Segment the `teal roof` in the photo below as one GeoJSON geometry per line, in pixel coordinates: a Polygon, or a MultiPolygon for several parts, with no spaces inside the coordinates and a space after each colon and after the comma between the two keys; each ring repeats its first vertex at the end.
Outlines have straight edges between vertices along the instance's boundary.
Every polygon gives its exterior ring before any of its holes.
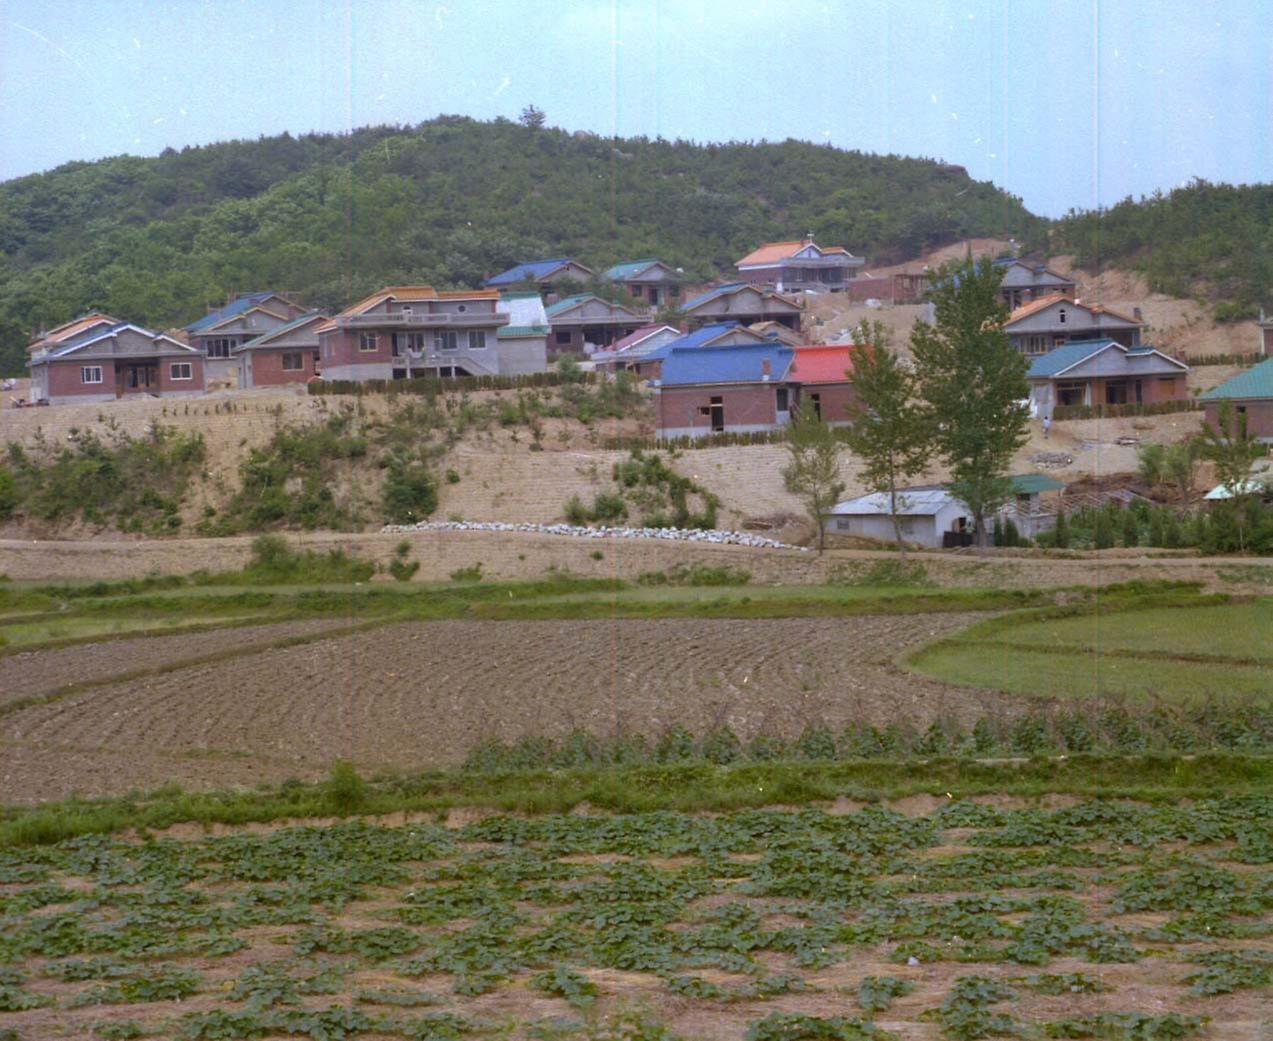
{"type": "Polygon", "coordinates": [[[620,280],[636,276],[651,265],[661,263],[657,258],[646,258],[638,260],[622,262],[611,267],[604,272],[603,277],[608,280],[620,280]]]}
{"type": "Polygon", "coordinates": [[[1199,395],[1199,399],[1204,401],[1211,400],[1273,398],[1273,357],[1242,372],[1199,395]]]}
{"type": "Polygon", "coordinates": [[[510,325],[499,328],[496,332],[497,338],[503,339],[512,338],[525,338],[546,336],[549,331],[549,327],[545,325],[515,326],[510,325]]]}
{"type": "Polygon", "coordinates": [[[1013,475],[1009,478],[1015,494],[1038,494],[1043,492],[1060,490],[1065,487],[1064,483],[1042,474],[1013,475]]]}
{"type": "Polygon", "coordinates": [[[594,294],[577,294],[559,300],[552,304],[546,307],[546,314],[552,315],[577,304],[583,301],[594,297],[594,294]]]}
{"type": "Polygon", "coordinates": [[[517,292],[511,291],[500,291],[500,300],[526,299],[529,298],[538,298],[540,294],[535,291],[521,291],[517,292]]]}
{"type": "Polygon", "coordinates": [[[1056,375],[1097,353],[1115,341],[1106,338],[1093,340],[1073,341],[1056,348],[1033,361],[1028,372],[1028,378],[1044,378],[1056,375]]]}

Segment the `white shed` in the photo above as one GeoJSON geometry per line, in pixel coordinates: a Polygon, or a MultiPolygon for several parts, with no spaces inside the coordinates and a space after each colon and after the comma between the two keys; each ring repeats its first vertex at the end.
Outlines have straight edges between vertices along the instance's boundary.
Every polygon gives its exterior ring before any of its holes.
{"type": "MultiPolygon", "coordinates": [[[[972,518],[966,506],[941,486],[898,490],[898,515],[903,538],[908,542],[929,548],[942,548],[946,533],[971,533],[972,518]]],[[[884,541],[893,541],[895,537],[889,497],[886,493],[872,493],[838,503],[829,512],[824,522],[828,534],[850,535],[884,541]]]]}

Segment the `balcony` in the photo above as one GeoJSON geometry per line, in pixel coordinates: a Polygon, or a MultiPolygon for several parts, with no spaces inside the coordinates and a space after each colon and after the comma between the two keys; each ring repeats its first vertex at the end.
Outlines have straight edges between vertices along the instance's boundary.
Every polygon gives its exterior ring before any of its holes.
{"type": "Polygon", "coordinates": [[[339,328],[354,329],[411,329],[497,327],[508,324],[509,316],[507,312],[482,312],[470,314],[444,313],[406,313],[338,316],[333,320],[339,328]]]}

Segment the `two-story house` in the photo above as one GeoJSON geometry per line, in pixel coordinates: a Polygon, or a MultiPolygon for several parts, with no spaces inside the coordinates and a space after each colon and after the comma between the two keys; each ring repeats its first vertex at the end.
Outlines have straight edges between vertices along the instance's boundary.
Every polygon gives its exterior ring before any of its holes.
{"type": "Polygon", "coordinates": [[[567,297],[549,305],[546,309],[547,319],[552,329],[551,348],[554,353],[591,353],[598,349],[606,348],[644,325],[647,320],[645,315],[623,305],[604,300],[592,294],[581,294],[567,297]]]}
{"type": "Polygon", "coordinates": [[[747,325],[764,322],[774,322],[796,331],[800,330],[803,311],[800,303],[773,290],[743,282],[720,286],[710,289],[685,302],[680,311],[691,327],[722,322],[740,322],[747,325]]]}
{"type": "Polygon", "coordinates": [[[491,289],[440,291],[428,286],[389,286],[349,307],[317,327],[322,378],[336,380],[393,379],[421,376],[448,377],[521,374],[543,370],[546,366],[542,335],[500,338],[499,330],[509,325],[509,311],[500,308],[500,292],[491,289]]]}
{"type": "Polygon", "coordinates": [[[204,394],[204,359],[199,351],[166,335],[95,312],[46,332],[28,346],[31,380],[30,401],[51,403],[102,402],[131,396],[186,397],[204,394]]]}
{"type": "Polygon", "coordinates": [[[588,284],[595,276],[593,270],[566,256],[546,259],[520,262],[500,273],[485,279],[484,287],[508,290],[524,285],[534,285],[543,294],[547,295],[563,283],[588,284]]]}
{"type": "Polygon", "coordinates": [[[1077,291],[1077,283],[1071,278],[1049,268],[1045,264],[1028,262],[1014,257],[998,257],[992,263],[1004,273],[1000,286],[1000,295],[1010,310],[1044,296],[1061,295],[1073,298],[1077,291]]]}
{"type": "Polygon", "coordinates": [[[1087,305],[1064,294],[1054,294],[1035,299],[1013,310],[1004,324],[1003,329],[1013,346],[1023,354],[1033,357],[1045,354],[1057,347],[1072,341],[1112,340],[1128,348],[1140,345],[1143,324],[1138,315],[1130,317],[1100,305],[1087,305]]]}
{"type": "Polygon", "coordinates": [[[210,310],[205,316],[184,327],[188,343],[204,356],[207,377],[210,381],[235,376],[239,370],[239,362],[233,357],[235,349],[252,340],[287,324],[305,312],[304,308],[275,291],[263,291],[236,295],[223,307],[210,310]]]}
{"type": "Polygon", "coordinates": [[[772,286],[780,292],[805,290],[842,291],[865,263],[864,258],[855,256],[842,246],[819,247],[810,234],[802,240],[766,243],[736,262],[740,280],[754,284],[772,286]]]}

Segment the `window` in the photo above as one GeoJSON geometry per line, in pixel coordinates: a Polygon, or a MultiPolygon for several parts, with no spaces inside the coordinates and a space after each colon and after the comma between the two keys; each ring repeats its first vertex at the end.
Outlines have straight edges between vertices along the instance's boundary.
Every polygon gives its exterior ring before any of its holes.
{"type": "Polygon", "coordinates": [[[173,381],[179,381],[190,380],[193,378],[192,367],[192,363],[188,362],[174,362],[170,364],[170,379],[173,381]]]}
{"type": "Polygon", "coordinates": [[[572,340],[572,333],[568,330],[559,330],[555,332],[555,343],[560,346],[567,346],[571,344],[572,340]]]}
{"type": "Polygon", "coordinates": [[[467,310],[467,304],[459,304],[457,307],[457,311],[460,313],[465,313],[467,310]]]}
{"type": "Polygon", "coordinates": [[[206,341],[206,353],[208,358],[230,358],[232,348],[236,345],[237,341],[233,338],[215,338],[206,341]]]}
{"type": "Polygon", "coordinates": [[[100,366],[84,366],[81,370],[81,382],[84,384],[99,384],[103,382],[102,369],[100,366]]]}
{"type": "Polygon", "coordinates": [[[421,353],[426,349],[426,334],[422,332],[402,333],[393,334],[392,345],[392,353],[398,357],[402,351],[421,353]]]}
{"type": "Polygon", "coordinates": [[[1046,337],[1039,335],[1026,336],[1026,354],[1041,354],[1047,352],[1047,342],[1046,337]]]}
{"type": "Polygon", "coordinates": [[[468,345],[469,349],[484,349],[486,346],[486,332],[483,330],[470,330],[468,334],[468,345]]]}
{"type": "Polygon", "coordinates": [[[364,352],[373,352],[379,350],[379,337],[377,333],[372,333],[364,332],[359,334],[359,351],[364,352]]]}
{"type": "Polygon", "coordinates": [[[788,388],[782,387],[776,388],[776,409],[780,412],[784,412],[789,410],[789,397],[788,388]]]}
{"type": "Polygon", "coordinates": [[[288,371],[297,371],[303,368],[302,354],[299,352],[290,352],[281,354],[281,365],[283,370],[288,371]]]}
{"type": "Polygon", "coordinates": [[[1060,308],[1058,312],[1058,320],[1060,324],[1066,324],[1067,319],[1066,308],[1060,308]]]}
{"type": "Polygon", "coordinates": [[[458,348],[458,340],[456,331],[439,331],[434,334],[434,343],[435,349],[442,350],[454,350],[458,348]]]}

